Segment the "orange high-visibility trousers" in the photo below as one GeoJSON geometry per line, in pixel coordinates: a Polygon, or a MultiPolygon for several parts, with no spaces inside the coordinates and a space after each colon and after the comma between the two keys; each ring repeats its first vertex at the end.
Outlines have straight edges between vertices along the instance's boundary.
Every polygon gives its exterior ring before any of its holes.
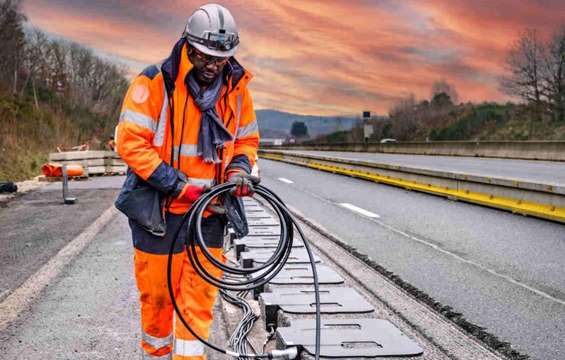
{"type": "MultiPolygon", "coordinates": [[[[167,283],[167,272],[168,248],[170,247],[172,235],[179,226],[181,216],[167,214],[167,236],[157,237],[148,233],[130,221],[135,249],[134,261],[136,282],[139,291],[141,308],[141,343],[143,359],[165,359],[184,360],[189,359],[200,360],[204,359],[204,345],[192,336],[179,319],[177,318],[173,329],[174,310],[169,295],[167,283]]],[[[176,302],[184,318],[199,335],[207,340],[213,319],[213,307],[219,290],[200,278],[192,266],[181,244],[176,246],[172,267],[172,284],[176,302]]],[[[203,234],[210,251],[216,259],[224,261],[222,244],[225,219],[217,217],[203,219],[203,234]]],[[[221,271],[211,264],[198,249],[199,258],[206,269],[215,276],[221,276],[221,271]]],[[[181,231],[181,239],[187,232],[181,231]]]]}

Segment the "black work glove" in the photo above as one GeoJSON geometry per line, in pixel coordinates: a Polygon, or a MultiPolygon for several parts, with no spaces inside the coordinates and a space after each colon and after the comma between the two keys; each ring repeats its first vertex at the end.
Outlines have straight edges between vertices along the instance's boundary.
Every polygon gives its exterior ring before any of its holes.
{"type": "Polygon", "coordinates": [[[260,178],[247,174],[241,170],[232,170],[227,173],[226,177],[228,182],[236,184],[235,188],[231,190],[231,194],[237,197],[253,196],[254,190],[254,185],[258,185],[260,182],[260,178]]]}

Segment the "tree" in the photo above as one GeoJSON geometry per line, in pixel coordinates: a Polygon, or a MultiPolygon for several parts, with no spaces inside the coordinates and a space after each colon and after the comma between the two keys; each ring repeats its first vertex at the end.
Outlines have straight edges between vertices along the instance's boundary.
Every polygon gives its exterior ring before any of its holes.
{"type": "Polygon", "coordinates": [[[301,121],[294,121],[291,127],[291,132],[290,130],[291,135],[297,138],[303,138],[308,137],[308,131],[307,127],[305,123],[301,121]]]}
{"type": "Polygon", "coordinates": [[[512,46],[507,57],[506,63],[509,75],[503,78],[501,83],[503,90],[509,94],[518,96],[527,102],[533,104],[536,120],[541,120],[541,113],[544,107],[543,94],[543,79],[542,75],[543,63],[546,52],[545,46],[539,39],[535,29],[528,29],[522,35],[512,46]]]}
{"type": "Polygon", "coordinates": [[[449,108],[453,106],[453,103],[450,96],[446,93],[445,92],[442,92],[435,94],[432,99],[430,105],[433,109],[442,109],[449,108]]]}
{"type": "Polygon", "coordinates": [[[411,138],[418,127],[416,116],[416,111],[417,105],[415,97],[412,93],[406,98],[400,99],[389,112],[389,116],[391,120],[390,136],[403,141],[411,138]]]}
{"type": "Polygon", "coordinates": [[[39,103],[37,95],[37,86],[42,86],[48,72],[46,68],[45,60],[48,56],[48,51],[49,41],[46,35],[41,30],[33,29],[26,35],[26,42],[24,60],[24,67],[26,70],[26,76],[21,91],[23,93],[25,92],[31,82],[31,88],[34,100],[34,104],[36,108],[39,108],[39,103]]]}
{"type": "Polygon", "coordinates": [[[550,104],[553,115],[555,120],[561,121],[565,121],[565,23],[554,34],[548,45],[544,63],[543,76],[544,81],[543,90],[550,104]]]}
{"type": "Polygon", "coordinates": [[[459,99],[458,97],[458,93],[455,87],[450,84],[444,79],[439,79],[441,80],[436,81],[432,84],[431,95],[430,99],[434,99],[437,95],[443,93],[447,95],[453,104],[458,104],[459,99]]]}
{"type": "Polygon", "coordinates": [[[23,31],[23,24],[25,17],[20,10],[21,0],[5,0],[0,2],[0,50],[0,86],[0,90],[8,90],[13,93],[17,93],[20,67],[23,60],[23,55],[25,43],[25,35],[23,31]]]}

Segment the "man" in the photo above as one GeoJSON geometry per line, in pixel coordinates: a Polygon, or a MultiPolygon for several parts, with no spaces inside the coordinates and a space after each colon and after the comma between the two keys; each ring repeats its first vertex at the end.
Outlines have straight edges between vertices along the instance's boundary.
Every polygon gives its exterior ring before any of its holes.
{"type": "MultiPolygon", "coordinates": [[[[144,216],[129,216],[135,250],[135,276],[140,295],[142,331],[141,345],[144,359],[202,359],[204,348],[177,319],[173,335],[173,310],[167,288],[167,256],[173,235],[178,228],[182,217],[207,187],[226,181],[236,182],[235,196],[247,196],[252,194],[252,188],[247,178],[255,162],[259,139],[259,134],[251,97],[246,85],[252,77],[233,57],[239,45],[239,38],[235,22],[229,11],[220,5],[208,4],[197,9],[190,17],[182,37],[175,45],[170,56],[160,65],[147,67],[132,83],[125,97],[116,137],[117,151],[130,168],[121,196],[141,196],[140,186],[157,190],[164,207],[166,228],[163,234],[144,217],[152,203],[129,206],[132,212],[144,216]]],[[[186,255],[182,241],[176,246],[173,262],[173,291],[184,317],[198,334],[207,339],[212,319],[212,309],[217,293],[216,289],[197,276],[186,255]]],[[[223,234],[226,221],[224,216],[213,214],[202,220],[202,228],[206,243],[216,258],[222,259],[223,234]]],[[[201,257],[212,273],[222,274],[201,257]]],[[[186,234],[186,229],[181,229],[181,240],[186,234]]]]}

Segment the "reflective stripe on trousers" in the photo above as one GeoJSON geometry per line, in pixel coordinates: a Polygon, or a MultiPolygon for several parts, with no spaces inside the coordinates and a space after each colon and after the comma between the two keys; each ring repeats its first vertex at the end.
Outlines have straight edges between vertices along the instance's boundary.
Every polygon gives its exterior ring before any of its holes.
{"type": "Polygon", "coordinates": [[[204,345],[198,340],[188,340],[176,339],[175,341],[174,354],[182,356],[204,356],[204,345]]]}
{"type": "Polygon", "coordinates": [[[167,336],[163,337],[155,337],[148,334],[144,331],[142,329],[142,340],[149,345],[155,349],[159,349],[163,347],[168,345],[172,345],[173,339],[173,335],[172,333],[167,336]]]}
{"type": "Polygon", "coordinates": [[[142,359],[145,360],[152,360],[156,359],[161,360],[171,360],[172,358],[172,354],[170,353],[162,355],[155,355],[147,354],[146,352],[142,351],[142,359]]]}

